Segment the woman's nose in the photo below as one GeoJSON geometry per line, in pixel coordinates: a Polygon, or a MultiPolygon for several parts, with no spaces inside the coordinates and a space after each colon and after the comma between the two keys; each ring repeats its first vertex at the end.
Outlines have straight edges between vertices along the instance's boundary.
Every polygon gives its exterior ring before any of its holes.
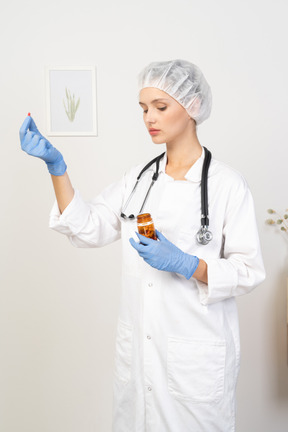
{"type": "Polygon", "coordinates": [[[155,116],[151,110],[149,113],[149,110],[146,116],[146,122],[151,123],[155,123],[155,116]]]}

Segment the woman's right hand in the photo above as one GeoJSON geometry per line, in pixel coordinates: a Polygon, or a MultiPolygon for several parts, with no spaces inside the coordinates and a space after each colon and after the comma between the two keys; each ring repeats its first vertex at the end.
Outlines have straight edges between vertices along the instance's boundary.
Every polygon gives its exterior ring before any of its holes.
{"type": "Polygon", "coordinates": [[[62,155],[39,131],[34,121],[31,116],[27,116],[22,125],[19,132],[20,136],[21,147],[23,151],[32,156],[37,157],[45,161],[47,165],[49,171],[51,175],[59,176],[64,175],[67,169],[67,165],[65,163],[62,155]]]}

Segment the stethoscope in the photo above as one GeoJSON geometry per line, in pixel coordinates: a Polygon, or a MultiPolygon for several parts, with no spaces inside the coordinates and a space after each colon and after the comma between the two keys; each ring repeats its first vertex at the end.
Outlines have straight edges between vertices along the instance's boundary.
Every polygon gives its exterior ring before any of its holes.
{"type": "MultiPolygon", "coordinates": [[[[199,230],[196,235],[196,238],[199,244],[206,245],[212,240],[213,236],[209,228],[208,203],[208,189],[207,185],[208,181],[208,171],[212,157],[211,153],[207,148],[203,146],[205,152],[205,156],[202,169],[201,184],[201,226],[199,230]]],[[[155,163],[156,163],[156,169],[152,177],[152,180],[144,199],[143,203],[140,209],[138,214],[142,213],[144,206],[150,193],[152,187],[157,180],[159,175],[159,165],[161,160],[165,153],[165,152],[149,162],[141,171],[138,176],[135,184],[126,202],[123,207],[121,214],[121,218],[132,220],[136,218],[132,213],[128,216],[124,213],[132,198],[143,173],[155,163]]]]}

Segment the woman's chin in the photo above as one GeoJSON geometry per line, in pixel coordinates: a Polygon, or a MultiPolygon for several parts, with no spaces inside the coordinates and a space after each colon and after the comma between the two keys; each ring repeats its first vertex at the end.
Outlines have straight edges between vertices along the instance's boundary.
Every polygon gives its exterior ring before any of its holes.
{"type": "Polygon", "coordinates": [[[154,144],[164,144],[166,141],[159,137],[151,137],[154,144]]]}

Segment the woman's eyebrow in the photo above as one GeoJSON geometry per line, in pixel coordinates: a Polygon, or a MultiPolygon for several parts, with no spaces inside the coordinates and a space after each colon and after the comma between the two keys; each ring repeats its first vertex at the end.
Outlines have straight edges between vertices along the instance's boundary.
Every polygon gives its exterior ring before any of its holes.
{"type": "MultiPolygon", "coordinates": [[[[158,99],[154,99],[151,103],[154,103],[160,101],[168,101],[168,99],[162,98],[156,98],[158,99]]],[[[141,105],[147,105],[145,103],[141,102],[138,103],[141,105]]]]}

